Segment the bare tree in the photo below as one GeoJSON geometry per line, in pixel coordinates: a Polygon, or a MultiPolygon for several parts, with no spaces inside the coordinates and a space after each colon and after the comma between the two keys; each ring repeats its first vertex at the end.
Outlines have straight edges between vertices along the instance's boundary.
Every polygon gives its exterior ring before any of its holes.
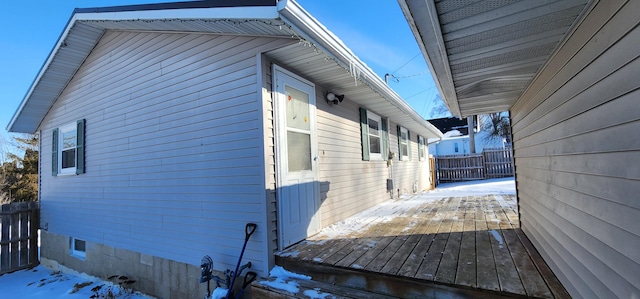
{"type": "Polygon", "coordinates": [[[502,140],[506,140],[507,145],[511,143],[511,131],[510,120],[507,112],[500,112],[496,113],[490,113],[482,116],[482,130],[488,133],[485,137],[486,140],[493,140],[497,139],[502,140]]]}
{"type": "Polygon", "coordinates": [[[432,119],[436,118],[451,117],[452,115],[450,111],[449,111],[443,100],[439,94],[436,94],[436,95],[432,101],[432,105],[433,105],[431,110],[429,116],[432,119]]]}

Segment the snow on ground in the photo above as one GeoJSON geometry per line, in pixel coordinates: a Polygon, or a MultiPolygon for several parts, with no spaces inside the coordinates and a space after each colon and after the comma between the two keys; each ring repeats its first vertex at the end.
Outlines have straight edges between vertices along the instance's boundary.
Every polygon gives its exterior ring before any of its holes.
{"type": "MultiPolygon", "coordinates": [[[[80,298],[84,299],[91,298],[146,299],[151,297],[125,290],[110,282],[101,280],[95,277],[79,273],[66,269],[64,274],[58,271],[53,271],[43,266],[38,266],[32,269],[23,270],[0,276],[0,298],[7,298],[36,299],[80,298]]],[[[114,281],[131,281],[125,277],[114,277],[114,281]]]]}
{"type": "Polygon", "coordinates": [[[434,190],[427,192],[427,194],[434,196],[449,197],[494,194],[515,194],[515,182],[513,177],[509,178],[505,178],[485,180],[468,181],[464,182],[448,183],[441,184],[434,190]]]}
{"type": "MultiPolygon", "coordinates": [[[[400,199],[388,201],[350,217],[347,219],[324,228],[317,236],[313,238],[315,242],[319,242],[340,237],[347,236],[352,233],[359,232],[372,223],[380,222],[384,223],[395,217],[401,216],[407,211],[415,207],[430,201],[437,201],[443,198],[452,197],[475,196],[493,194],[501,205],[508,206],[501,195],[515,194],[515,185],[514,178],[502,178],[498,179],[480,180],[472,181],[440,184],[436,189],[424,192],[414,195],[402,195],[400,199]]],[[[286,252],[290,255],[296,255],[298,252],[286,252]]]]}

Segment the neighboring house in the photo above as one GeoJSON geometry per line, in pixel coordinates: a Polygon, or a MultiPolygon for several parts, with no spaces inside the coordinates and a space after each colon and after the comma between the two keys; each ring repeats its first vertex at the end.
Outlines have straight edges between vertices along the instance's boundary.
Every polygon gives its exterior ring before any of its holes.
{"type": "Polygon", "coordinates": [[[640,199],[640,99],[640,1],[600,1],[584,0],[496,2],[487,0],[475,1],[448,1],[400,0],[400,4],[435,79],[441,95],[454,116],[465,116],[510,110],[521,228],[565,287],[574,298],[640,298],[640,199]]]}
{"type": "MultiPolygon", "coordinates": [[[[456,134],[447,134],[453,132],[457,132],[456,130],[445,133],[443,139],[433,139],[428,143],[429,154],[436,156],[453,155],[462,155],[471,154],[469,135],[459,136],[460,133],[456,134]]],[[[482,153],[485,148],[505,148],[505,142],[498,138],[489,138],[488,133],[484,131],[481,131],[475,134],[475,153],[482,153]]]]}
{"type": "MultiPolygon", "coordinates": [[[[469,132],[467,119],[462,119],[455,117],[442,118],[427,120],[443,133],[443,138],[435,138],[428,141],[429,154],[436,156],[453,155],[463,155],[471,153],[470,144],[468,133],[469,132]]],[[[490,137],[486,131],[481,131],[482,126],[478,122],[474,121],[474,126],[476,129],[474,140],[475,146],[475,153],[481,153],[484,148],[504,148],[506,145],[505,140],[490,137]]]]}
{"type": "Polygon", "coordinates": [[[255,222],[259,226],[248,245],[244,260],[253,262],[253,269],[265,277],[274,263],[274,252],[297,242],[327,226],[389,199],[391,195],[429,188],[429,165],[425,139],[443,136],[437,129],[424,120],[326,28],[293,1],[243,0],[184,2],[86,9],[77,8],[7,128],[11,131],[40,134],[40,195],[43,263],[57,263],[101,277],[117,274],[130,276],[141,291],[165,298],[195,298],[204,295],[205,284],[198,284],[200,259],[206,254],[213,256],[216,271],[234,267],[244,240],[245,222],[255,222]],[[391,171],[387,163],[388,152],[396,153],[391,171]],[[387,190],[387,179],[393,179],[393,190],[387,190]]]}

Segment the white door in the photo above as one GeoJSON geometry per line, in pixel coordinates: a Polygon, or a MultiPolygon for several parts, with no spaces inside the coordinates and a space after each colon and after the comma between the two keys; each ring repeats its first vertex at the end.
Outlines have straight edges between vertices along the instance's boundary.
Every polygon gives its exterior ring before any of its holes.
{"type": "Polygon", "coordinates": [[[275,115],[276,122],[277,188],[280,248],[282,249],[320,231],[320,221],[319,210],[320,206],[318,174],[317,169],[317,158],[315,89],[314,84],[274,65],[275,115]]]}

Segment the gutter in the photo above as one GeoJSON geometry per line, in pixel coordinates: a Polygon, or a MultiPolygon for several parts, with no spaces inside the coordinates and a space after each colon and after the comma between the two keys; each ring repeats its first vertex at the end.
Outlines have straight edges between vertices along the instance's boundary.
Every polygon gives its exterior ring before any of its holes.
{"type": "Polygon", "coordinates": [[[436,136],[442,136],[441,132],[415,112],[396,92],[389,88],[387,84],[349,50],[343,42],[294,1],[287,0],[283,0],[278,2],[277,8],[280,14],[280,18],[287,23],[306,40],[312,40],[321,43],[313,45],[319,49],[334,58],[341,66],[350,72],[357,84],[357,80],[361,80],[377,93],[412,119],[412,120],[426,128],[436,136]]]}

